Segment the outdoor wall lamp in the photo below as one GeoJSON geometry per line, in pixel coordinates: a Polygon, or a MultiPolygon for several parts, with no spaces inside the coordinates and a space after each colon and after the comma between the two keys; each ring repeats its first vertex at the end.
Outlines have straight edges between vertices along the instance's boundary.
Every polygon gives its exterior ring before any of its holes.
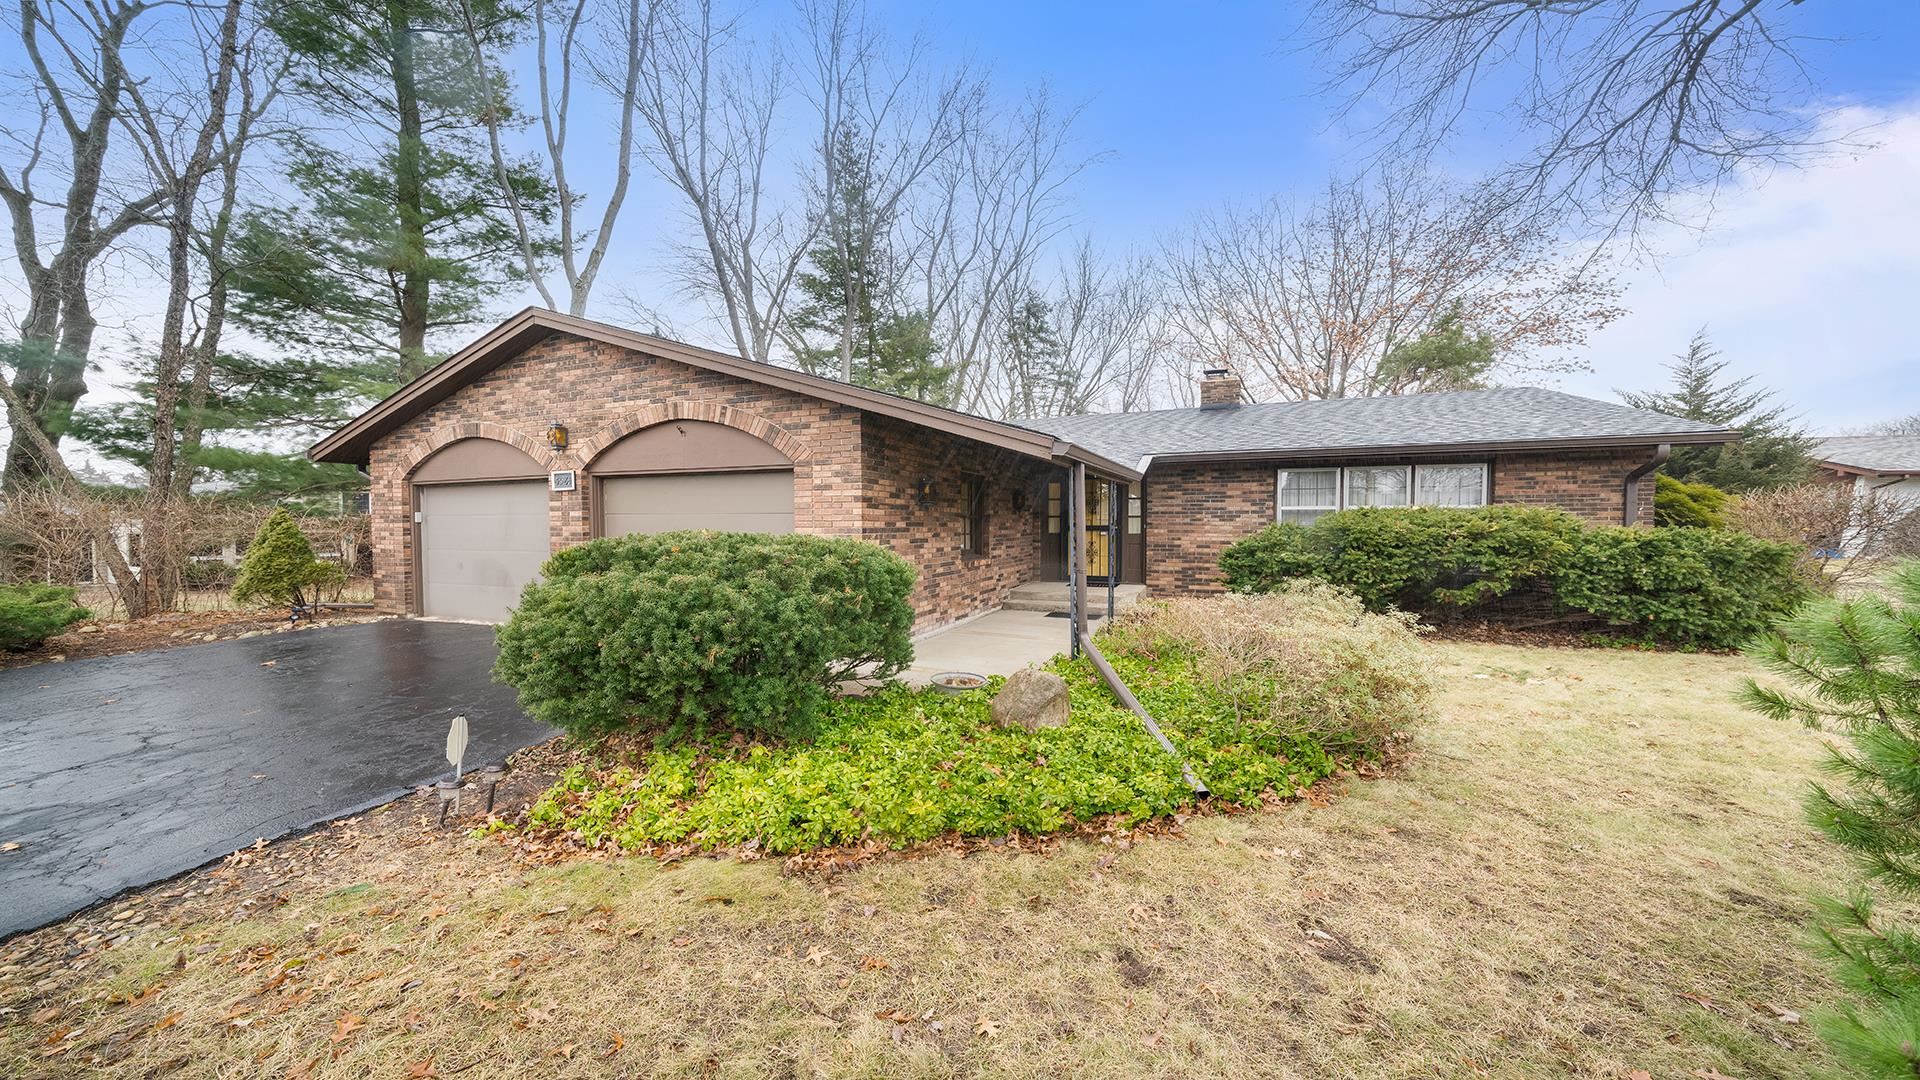
{"type": "Polygon", "coordinates": [[[913,492],[918,507],[925,508],[931,504],[935,492],[933,479],[929,477],[922,477],[913,484],[913,492]]]}
{"type": "Polygon", "coordinates": [[[563,452],[567,450],[569,443],[569,434],[566,426],[558,422],[553,422],[546,431],[550,447],[554,452],[563,452]]]}

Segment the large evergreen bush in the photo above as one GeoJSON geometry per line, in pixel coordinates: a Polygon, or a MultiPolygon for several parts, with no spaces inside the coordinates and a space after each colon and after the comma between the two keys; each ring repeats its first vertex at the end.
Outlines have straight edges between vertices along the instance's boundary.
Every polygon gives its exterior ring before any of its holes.
{"type": "Polygon", "coordinates": [[[310,542],[284,507],[277,507],[260,526],[243,559],[232,590],[233,600],[243,604],[264,602],[268,604],[304,606],[317,600],[319,587],[340,583],[346,575],[340,567],[317,559],[310,542]]]}
{"type": "Polygon", "coordinates": [[[1794,719],[1835,732],[1844,742],[1830,748],[1822,769],[1835,784],[1813,783],[1806,802],[1809,820],[1852,855],[1862,878],[1848,897],[1822,900],[1818,906],[1818,941],[1843,984],[1859,998],[1857,1005],[1819,1019],[1821,1032],[1855,1076],[1887,1079],[1920,1075],[1920,932],[1878,913],[1876,897],[1887,896],[1909,903],[1920,893],[1920,562],[1906,564],[1893,576],[1894,599],[1871,595],[1845,601],[1828,599],[1809,604],[1750,649],[1753,656],[1792,688],[1784,690],[1749,682],[1744,693],[1749,706],[1774,719],[1794,719]]]}
{"type": "Polygon", "coordinates": [[[1471,612],[1526,585],[1541,588],[1562,610],[1593,615],[1634,635],[1674,644],[1726,648],[1737,647],[1803,599],[1806,591],[1794,571],[1795,548],[1736,533],[1702,529],[1589,527],[1563,511],[1513,506],[1473,508],[1356,509],[1325,515],[1310,526],[1274,525],[1229,547],[1221,556],[1222,578],[1232,592],[1270,593],[1292,579],[1316,578],[1353,590],[1374,612],[1395,608],[1431,617],[1471,612]]]}
{"type": "Polygon", "coordinates": [[[684,532],[597,540],[555,555],[543,568],[543,581],[528,586],[510,620],[500,628],[496,678],[518,690],[522,706],[533,716],[575,734],[598,734],[631,725],[654,731],[665,743],[727,727],[785,737],[810,736],[834,687],[857,673],[885,679],[911,663],[913,568],[894,553],[867,542],[796,535],[684,532]]]}
{"type": "Polygon", "coordinates": [[[35,647],[73,623],[90,617],[91,612],[75,603],[76,590],[70,587],[42,584],[0,585],[0,649],[15,651],[35,647]]]}
{"type": "Polygon", "coordinates": [[[1716,648],[1738,648],[1794,608],[1809,595],[1795,568],[1797,553],[1793,547],[1733,532],[1683,528],[1638,529],[1611,527],[1583,531],[1556,577],[1554,588],[1558,602],[1570,609],[1589,613],[1640,635],[1665,643],[1716,648]]]}

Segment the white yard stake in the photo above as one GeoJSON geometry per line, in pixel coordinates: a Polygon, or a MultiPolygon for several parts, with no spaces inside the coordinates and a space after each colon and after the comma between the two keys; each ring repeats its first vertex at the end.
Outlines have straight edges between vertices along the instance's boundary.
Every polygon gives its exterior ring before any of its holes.
{"type": "MultiPolygon", "coordinates": [[[[455,768],[455,785],[459,784],[461,777],[464,753],[468,742],[468,720],[463,714],[455,716],[452,720],[446,743],[446,758],[455,768]]],[[[459,792],[456,785],[454,801],[454,812],[457,816],[459,812],[459,792]]]]}

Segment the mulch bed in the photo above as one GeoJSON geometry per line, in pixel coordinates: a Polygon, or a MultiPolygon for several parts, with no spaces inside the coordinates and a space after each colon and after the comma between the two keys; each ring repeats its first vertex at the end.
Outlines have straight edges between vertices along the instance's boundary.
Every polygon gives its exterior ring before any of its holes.
{"type": "MultiPolygon", "coordinates": [[[[171,612],[131,621],[88,620],[32,649],[13,652],[0,651],[0,669],[126,654],[291,630],[286,612],[277,609],[171,612]]],[[[369,615],[334,616],[311,623],[301,623],[301,628],[364,622],[385,616],[369,615]]]]}

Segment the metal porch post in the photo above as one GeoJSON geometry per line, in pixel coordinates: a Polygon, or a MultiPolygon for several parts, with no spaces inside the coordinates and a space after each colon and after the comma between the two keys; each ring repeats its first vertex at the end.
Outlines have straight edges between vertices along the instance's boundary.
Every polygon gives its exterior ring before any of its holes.
{"type": "Polygon", "coordinates": [[[1108,481],[1108,558],[1106,614],[1109,626],[1115,615],[1116,593],[1116,583],[1121,564],[1119,523],[1124,509],[1121,503],[1122,487],[1117,481],[1108,481]]]}
{"type": "Polygon", "coordinates": [[[1080,637],[1086,631],[1087,608],[1087,582],[1085,550],[1087,513],[1086,496],[1086,465],[1077,461],[1072,467],[1070,487],[1071,515],[1073,530],[1071,536],[1073,565],[1070,580],[1073,650],[1072,655],[1078,656],[1080,637]]]}

